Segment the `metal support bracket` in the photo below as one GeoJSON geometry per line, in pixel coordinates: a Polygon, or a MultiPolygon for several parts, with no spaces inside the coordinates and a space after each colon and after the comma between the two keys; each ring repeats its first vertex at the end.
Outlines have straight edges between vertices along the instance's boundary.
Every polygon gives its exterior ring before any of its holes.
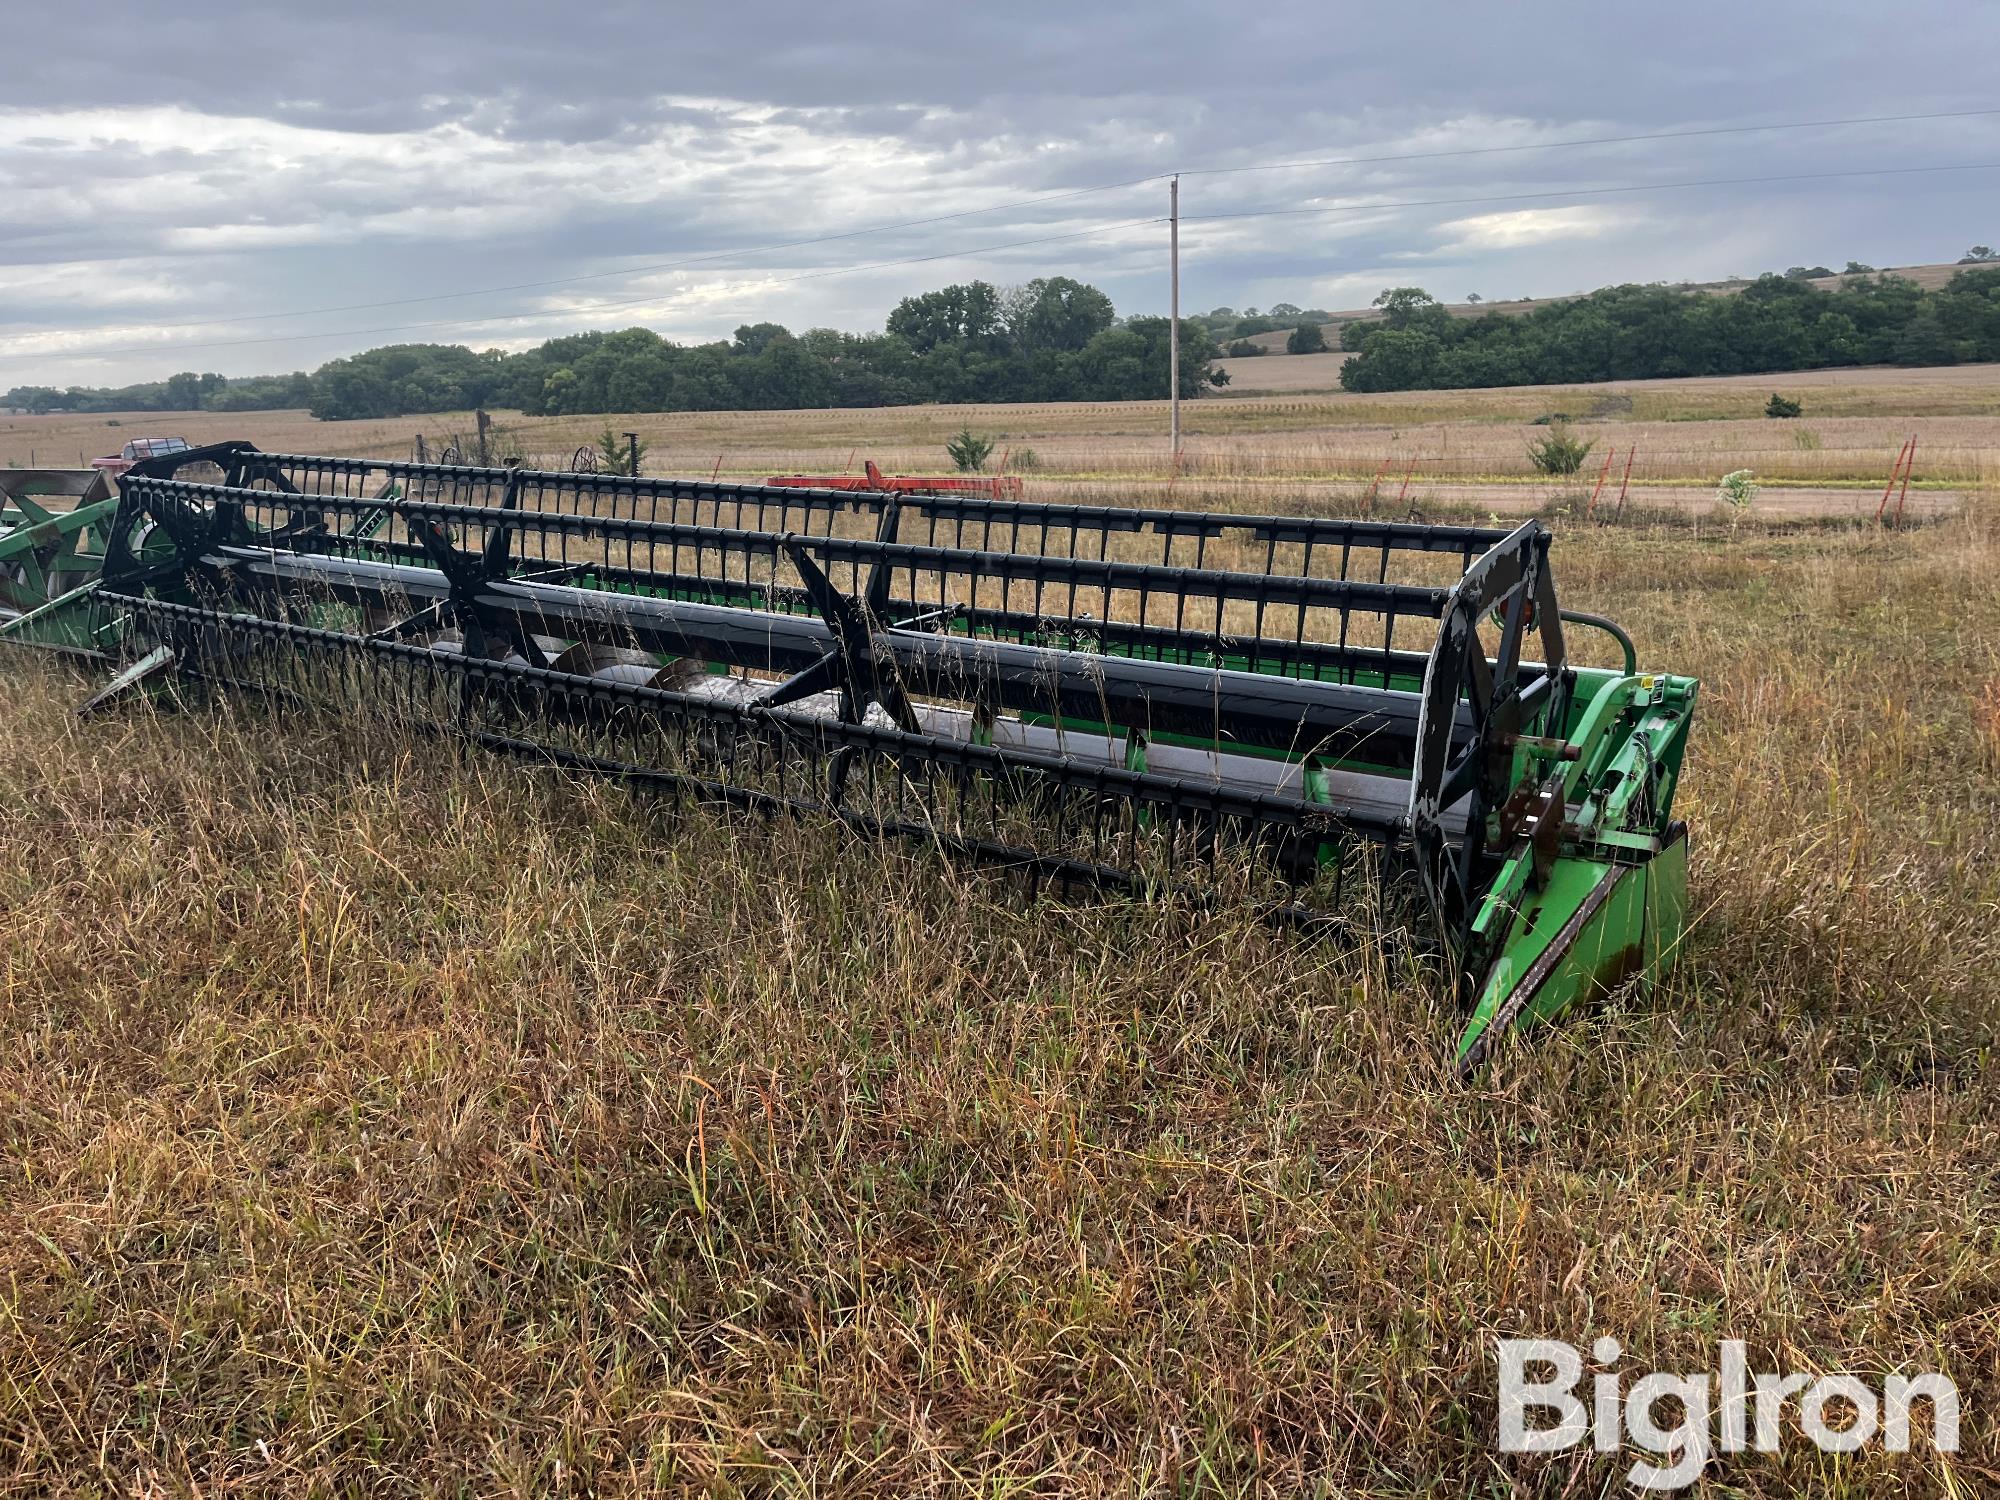
{"type": "Polygon", "coordinates": [[[807,594],[834,636],[834,647],[813,664],[762,696],[759,702],[766,707],[782,706],[822,692],[837,691],[842,694],[843,718],[852,723],[860,723],[868,701],[878,703],[901,730],[920,733],[921,725],[908,698],[890,651],[876,649],[878,636],[886,627],[875,612],[886,605],[888,578],[886,564],[877,563],[864,601],[852,600],[835,588],[810,551],[790,532],[779,540],[798,572],[807,594]]]}
{"type": "MultiPolygon", "coordinates": [[[[429,517],[411,514],[412,507],[396,506],[411,536],[447,581],[448,597],[377,633],[378,637],[404,637],[420,628],[425,617],[448,618],[461,630],[468,656],[500,660],[506,653],[496,648],[496,642],[512,649],[533,666],[547,669],[550,660],[517,614],[489,611],[479,601],[485,585],[508,578],[512,552],[512,527],[502,522],[491,527],[479,554],[462,551],[442,524],[429,517]]],[[[519,509],[519,477],[511,477],[498,507],[503,513],[519,509]]]]}

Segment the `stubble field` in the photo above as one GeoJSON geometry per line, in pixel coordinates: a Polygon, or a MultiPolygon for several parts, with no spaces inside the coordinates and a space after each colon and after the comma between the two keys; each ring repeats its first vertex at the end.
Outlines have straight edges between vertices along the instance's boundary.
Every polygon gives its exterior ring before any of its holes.
{"type": "MultiPolygon", "coordinates": [[[[1918,448],[1909,505],[1933,513],[1960,510],[1966,496],[2000,480],[2000,365],[1928,370],[1870,369],[1622,384],[1378,395],[1244,392],[1185,404],[1187,440],[1179,479],[1169,480],[1164,402],[546,417],[497,412],[492,451],[559,468],[606,431],[637,431],[648,446],[647,472],[757,479],[784,472],[856,472],[871,458],[887,472],[933,473],[947,466],[944,443],[965,426],[994,439],[993,460],[1050,498],[1202,496],[1235,509],[1361,508],[1380,514],[1534,511],[1555,493],[1628,488],[1628,509],[1653,505],[1693,513],[1707,508],[1722,473],[1750,467],[1774,505],[1793,515],[1872,516],[1901,446],[1915,434],[1918,448]],[[1561,417],[1594,446],[1577,476],[1556,485],[1531,467],[1526,448],[1561,417]],[[1772,389],[1797,394],[1805,409],[1798,420],[1766,420],[1762,408],[1772,389]]],[[[205,441],[244,437],[269,450],[409,457],[420,433],[433,453],[455,440],[470,452],[475,429],[471,413],[334,423],[319,422],[302,412],[0,417],[0,464],[72,464],[112,451],[131,436],[165,433],[205,441]]],[[[1280,370],[1297,361],[1280,355],[1247,365],[1280,370]]]]}
{"type": "MultiPolygon", "coordinates": [[[[1962,1452],[1824,1456],[1793,1434],[1778,1453],[1716,1458],[1703,1482],[1712,1495],[1982,1495],[2000,1487],[2000,1102],[1991,1065],[2000,1008],[2000,502],[1990,373],[1810,390],[1800,422],[1763,422],[1758,388],[1438,394],[1292,409],[1282,398],[1195,407],[1189,471],[1170,480],[1147,406],[642,417],[656,472],[841,467],[852,450],[895,468],[936,468],[944,436],[969,422],[1037,455],[1029,493],[1382,515],[1404,471],[1366,495],[1384,453],[1431,454],[1430,480],[1484,486],[1552,516],[1564,601],[1623,620],[1648,664],[1704,679],[1679,809],[1693,826],[1694,938],[1673,980],[1517,1044],[1474,1086],[1450,1078],[1455,1017],[1435,975],[1268,930],[1243,914],[1141,904],[1037,905],[944,863],[806,827],[752,827],[341,725],[271,727],[249,712],[140,710],[79,724],[80,681],[61,669],[0,659],[0,1493],[117,1495],[1058,1494],[1582,1495],[1619,1492],[1629,1458],[1495,1454],[1495,1337],[1620,1338],[1631,1371],[1713,1369],[1718,1339],[1745,1338],[1757,1370],[1945,1370],[1963,1394],[1962,1452]],[[1535,415],[1630,396],[1578,432],[1639,450],[1647,476],[1618,524],[1592,524],[1516,459],[1535,415]],[[1774,486],[1876,501],[1897,445],[1916,430],[1924,524],[1905,529],[1656,499],[1749,466],[1774,486]]],[[[291,450],[406,452],[416,422],[330,426],[269,415],[152,424],[291,450]]],[[[0,462],[30,441],[107,447],[117,430],[0,418],[0,462]]],[[[503,436],[553,456],[606,424],[500,417],[503,436]]],[[[1489,502],[1421,497],[1420,513],[1474,513],[1489,502]]]]}

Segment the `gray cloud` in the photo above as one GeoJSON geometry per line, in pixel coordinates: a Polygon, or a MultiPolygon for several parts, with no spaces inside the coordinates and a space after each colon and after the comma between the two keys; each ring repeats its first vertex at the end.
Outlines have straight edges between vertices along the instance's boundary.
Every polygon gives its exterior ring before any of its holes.
{"type": "MultiPolygon", "coordinates": [[[[170,16],[84,0],[12,15],[0,76],[0,382],[132,379],[192,366],[236,373],[299,367],[395,337],[517,344],[578,326],[646,321],[674,338],[712,337],[747,319],[876,327],[897,296],[971,274],[1005,282],[1060,271],[1098,281],[1125,310],[1163,310],[1166,285],[1157,230],[1001,250],[988,247],[1162,213],[1159,183],[786,250],[756,247],[1184,169],[1333,156],[1449,151],[1718,123],[1987,108],[2000,11],[1924,0],[1897,8],[1682,6],[1668,14],[1572,3],[1392,7],[1023,4],[955,10],[927,4],[702,6],[354,3],[338,8],[195,0],[170,16]],[[592,281],[311,316],[302,311],[581,276],[592,281]],[[130,63],[114,73],[52,60],[105,57],[107,36],[130,63]],[[700,264],[633,277],[602,273],[707,256],[700,264]],[[936,256],[923,265],[843,269],[936,256]]],[[[1649,195],[1191,222],[1184,237],[1186,305],[1353,304],[1393,281],[1419,280],[1443,295],[1544,295],[1617,279],[1682,279],[1857,257],[1883,264],[1945,257],[1994,233],[1995,173],[1678,190],[1649,195]]],[[[1187,178],[1182,203],[1189,215],[1404,200],[1468,199],[1636,183],[2000,160],[2000,117],[1187,178]]]]}

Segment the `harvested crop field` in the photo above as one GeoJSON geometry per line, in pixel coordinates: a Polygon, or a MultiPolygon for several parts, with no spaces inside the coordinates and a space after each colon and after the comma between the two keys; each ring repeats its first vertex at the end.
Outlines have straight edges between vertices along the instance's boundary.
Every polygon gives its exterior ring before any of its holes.
{"type": "Polygon", "coordinates": [[[1231,377],[1225,394],[1238,397],[1269,393],[1331,393],[1340,391],[1339,372],[1351,355],[1335,351],[1295,355],[1284,355],[1282,345],[1264,355],[1218,359],[1215,364],[1231,377]]]}
{"type": "MultiPolygon", "coordinates": [[[[1990,409],[1921,414],[1913,383],[1861,387],[1886,408],[1763,424],[1738,393],[1632,392],[1635,410],[1578,429],[1660,455],[1621,524],[1553,518],[1564,602],[1623,620],[1644,662],[1703,679],[1678,812],[1692,825],[1694,932],[1673,979],[1517,1041],[1471,1086],[1451,1075],[1458,1016],[1437,975],[1372,948],[1342,952],[1224,907],[1038,901],[926,853],[884,849],[816,824],[741,822],[351,724],[194,703],[75,718],[85,683],[62,666],[0,656],[0,1207],[0,1495],[1615,1494],[1631,1456],[1495,1454],[1495,1337],[1620,1338],[1627,1369],[1708,1370],[1719,1338],[1746,1339],[1756,1370],[1944,1370],[1963,1395],[1962,1451],[1826,1455],[1801,1442],[1712,1460],[1713,1494],[1972,1495],[2000,1489],[2000,983],[2000,514],[1990,409]],[[1917,467],[1924,523],[1899,531],[1778,511],[1792,492],[1877,499],[1895,445],[1915,424],[1941,468],[1917,467]],[[1650,501],[1745,466],[1770,474],[1772,503],[1718,523],[1650,501]],[[1717,403],[1714,422],[1659,415],[1686,401],[1717,403]]],[[[1041,456],[1028,490],[1239,508],[1357,510],[1384,443],[1450,441],[1429,479],[1568,503],[1524,474],[1478,479],[1524,445],[1544,395],[1504,392],[1311,406],[1203,403],[1188,477],[1161,474],[1146,406],[641,417],[662,472],[716,443],[739,474],[841,464],[851,446],[894,466],[935,468],[943,433],[985,422],[1041,456]]],[[[192,437],[247,436],[269,448],[405,451],[413,423],[327,425],[288,415],[160,422],[192,437]]],[[[552,454],[605,420],[501,418],[503,431],[552,454]]],[[[1945,385],[1944,405],[2000,401],[2000,387],[1945,385]]],[[[12,419],[5,452],[53,425],[12,419]]]]}
{"type": "MultiPolygon", "coordinates": [[[[1628,508],[1651,506],[1704,514],[1724,473],[1751,468],[1776,514],[1843,518],[1874,509],[1904,441],[1918,437],[1910,508],[1951,514],[2000,476],[2000,365],[1935,369],[1869,369],[1567,388],[1539,387],[1368,395],[1218,396],[1184,406],[1187,440],[1180,479],[1168,481],[1164,403],[1090,403],[556,417],[496,414],[495,450],[559,469],[606,428],[637,431],[648,445],[647,472],[757,479],[782,472],[854,473],[870,458],[888,472],[932,473],[948,467],[943,445],[964,426],[995,438],[994,459],[1046,498],[1100,498],[1110,485],[1129,502],[1248,509],[1308,505],[1327,514],[1505,515],[1587,500],[1602,472],[1608,492],[1628,489],[1628,508]],[[1536,474],[1526,450],[1560,416],[1593,447],[1575,476],[1536,474]],[[1805,411],[1798,420],[1766,420],[1762,408],[1771,390],[1799,392],[1805,411]]],[[[471,447],[471,413],[327,424],[298,411],[0,418],[0,463],[74,463],[113,449],[133,434],[171,433],[202,442],[244,437],[271,451],[408,457],[420,431],[435,451],[454,439],[471,447]]],[[[1250,365],[1286,365],[1295,357],[1276,356],[1250,365]]]]}

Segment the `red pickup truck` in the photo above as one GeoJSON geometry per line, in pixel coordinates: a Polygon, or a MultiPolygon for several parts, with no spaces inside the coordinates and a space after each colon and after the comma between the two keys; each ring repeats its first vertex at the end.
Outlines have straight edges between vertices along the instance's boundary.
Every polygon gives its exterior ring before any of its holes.
{"type": "Polygon", "coordinates": [[[155,457],[188,451],[192,445],[183,437],[146,437],[131,440],[125,443],[118,454],[91,460],[91,467],[115,477],[126,472],[138,462],[155,457]]]}

